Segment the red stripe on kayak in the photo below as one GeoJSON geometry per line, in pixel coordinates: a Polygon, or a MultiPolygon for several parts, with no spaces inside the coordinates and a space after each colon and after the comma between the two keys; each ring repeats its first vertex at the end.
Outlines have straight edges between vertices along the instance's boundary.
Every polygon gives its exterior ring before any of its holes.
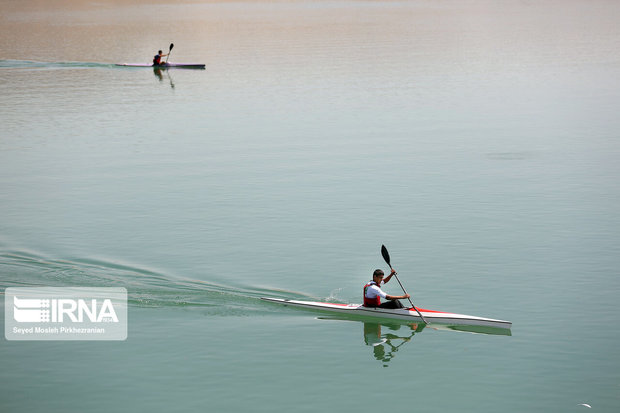
{"type": "MultiPolygon", "coordinates": [[[[446,313],[441,311],[430,310],[419,308],[416,309],[421,312],[436,313],[446,313]]],[[[407,310],[414,311],[415,313],[415,309],[413,308],[407,308],[407,310]]]]}

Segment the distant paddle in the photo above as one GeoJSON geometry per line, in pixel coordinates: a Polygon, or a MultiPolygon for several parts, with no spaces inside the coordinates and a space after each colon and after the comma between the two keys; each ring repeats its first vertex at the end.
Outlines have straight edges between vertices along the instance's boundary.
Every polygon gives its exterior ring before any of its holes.
{"type": "MultiPolygon", "coordinates": [[[[381,253],[384,259],[392,271],[393,271],[393,269],[390,262],[390,258],[389,254],[385,245],[382,245],[381,249],[381,253]]],[[[408,299],[412,307],[418,314],[421,318],[424,323],[429,324],[430,324],[422,315],[414,305],[411,299],[410,298],[408,299]]],[[[404,288],[395,272],[394,275],[402,289],[405,294],[408,294],[404,288]]]]}
{"type": "Polygon", "coordinates": [[[167,64],[168,63],[168,59],[172,49],[173,49],[174,45],[172,42],[169,47],[169,52],[167,56],[166,61],[165,63],[167,64]]]}

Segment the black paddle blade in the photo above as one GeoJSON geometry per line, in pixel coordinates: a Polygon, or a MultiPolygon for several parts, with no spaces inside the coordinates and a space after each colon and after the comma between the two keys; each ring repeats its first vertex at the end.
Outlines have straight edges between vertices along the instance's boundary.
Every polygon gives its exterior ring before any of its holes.
{"type": "Polygon", "coordinates": [[[386,247],[384,246],[386,245],[382,245],[381,249],[381,253],[384,259],[390,268],[391,268],[390,259],[390,257],[386,247]]]}
{"type": "Polygon", "coordinates": [[[174,46],[174,45],[172,42],[169,47],[169,51],[171,51],[174,46]]]}

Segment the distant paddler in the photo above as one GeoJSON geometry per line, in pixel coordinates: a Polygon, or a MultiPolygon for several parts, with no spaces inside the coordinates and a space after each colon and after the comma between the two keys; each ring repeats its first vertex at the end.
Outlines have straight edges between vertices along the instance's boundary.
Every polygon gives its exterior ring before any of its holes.
{"type": "Polygon", "coordinates": [[[166,56],[167,56],[167,54],[163,54],[162,50],[159,50],[157,55],[154,56],[153,61],[153,66],[161,66],[159,65],[165,64],[165,62],[163,63],[161,61],[162,58],[166,56]]]}
{"type": "Polygon", "coordinates": [[[169,53],[164,55],[162,50],[159,50],[157,55],[154,56],[153,61],[153,66],[165,66],[167,63],[167,58],[165,62],[162,62],[162,58],[165,57],[169,56],[170,53],[175,44],[171,43],[169,47],[169,53]]]}

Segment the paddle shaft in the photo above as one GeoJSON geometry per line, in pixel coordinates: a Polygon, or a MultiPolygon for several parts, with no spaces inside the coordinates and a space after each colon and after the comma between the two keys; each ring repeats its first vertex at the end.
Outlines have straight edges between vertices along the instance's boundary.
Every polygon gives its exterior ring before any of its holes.
{"type": "MultiPolygon", "coordinates": [[[[429,324],[430,324],[422,315],[417,308],[413,303],[410,297],[408,299],[412,307],[418,314],[420,316],[424,323],[429,324]]],[[[395,272],[394,275],[404,293],[407,294],[408,294],[404,288],[395,272]]]]}
{"type": "MultiPolygon", "coordinates": [[[[405,295],[408,295],[404,287],[400,281],[396,273],[393,269],[390,263],[390,259],[389,254],[385,246],[383,244],[382,246],[382,255],[384,259],[390,268],[399,284],[405,295]]],[[[413,303],[410,297],[408,299],[412,307],[418,314],[424,323],[429,324],[430,324],[422,315],[417,308],[413,303]]]]}

